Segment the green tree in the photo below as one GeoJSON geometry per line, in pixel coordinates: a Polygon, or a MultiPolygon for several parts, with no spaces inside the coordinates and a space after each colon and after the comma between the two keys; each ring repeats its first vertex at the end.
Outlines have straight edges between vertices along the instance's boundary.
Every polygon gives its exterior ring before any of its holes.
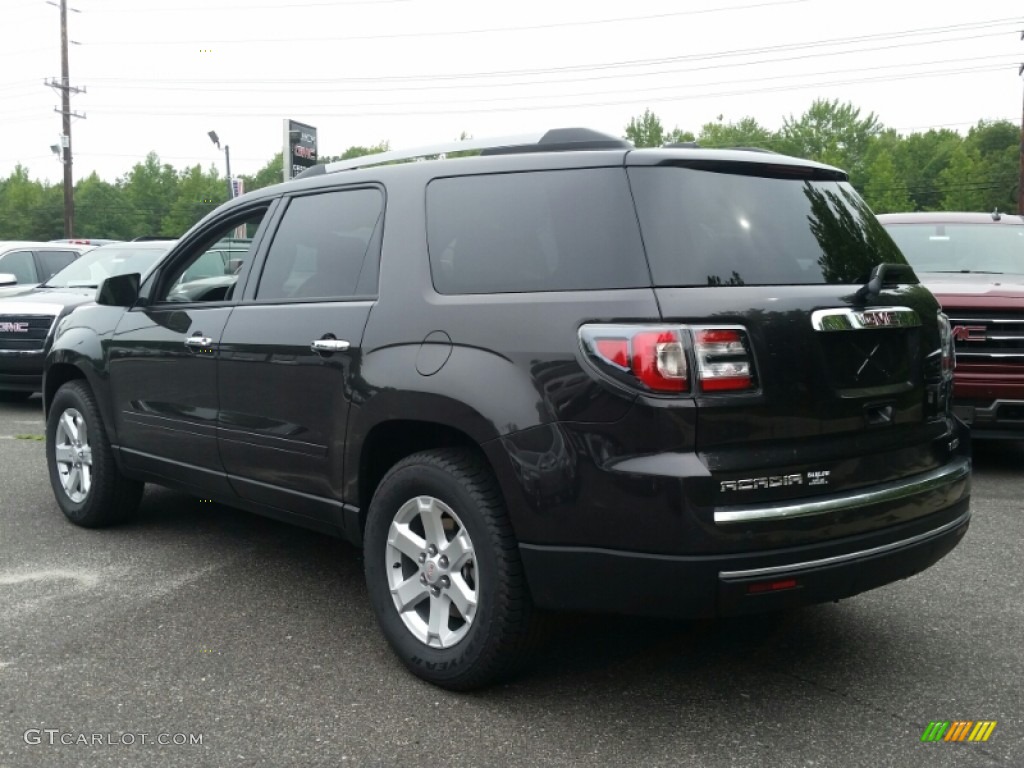
{"type": "Polygon", "coordinates": [[[27,167],[17,164],[9,176],[0,183],[0,238],[14,240],[31,239],[35,236],[32,230],[31,212],[40,206],[42,195],[41,185],[30,180],[27,167]]]}
{"type": "Polygon", "coordinates": [[[382,153],[389,150],[390,146],[388,140],[383,140],[374,145],[366,146],[350,146],[336,159],[341,160],[345,160],[369,155],[382,153]]]}
{"type": "Polygon", "coordinates": [[[150,152],[143,162],[138,163],[118,182],[124,189],[126,209],[132,217],[131,231],[133,236],[155,236],[176,237],[182,233],[164,228],[164,221],[177,197],[178,175],[170,164],[161,164],[158,155],[154,152],[150,152]]]}
{"type": "Polygon", "coordinates": [[[754,117],[746,117],[735,123],[724,123],[720,115],[717,121],[704,124],[701,129],[697,139],[700,145],[706,147],[750,147],[772,149],[776,140],[773,133],[759,124],[754,117]]]}
{"type": "MultiPolygon", "coordinates": [[[[283,152],[277,152],[271,160],[253,175],[240,175],[244,182],[245,193],[283,182],[283,152]]],[[[224,199],[227,192],[223,192],[220,200],[224,199]]],[[[222,180],[221,185],[227,187],[222,180]]]]}
{"type": "Polygon", "coordinates": [[[94,171],[90,176],[78,182],[75,191],[75,233],[99,238],[128,239],[132,233],[131,218],[126,212],[123,200],[125,191],[120,187],[101,180],[94,171]]]}
{"type": "Polygon", "coordinates": [[[633,116],[625,129],[625,138],[633,143],[635,147],[661,147],[665,142],[665,131],[660,119],[649,109],[645,109],[643,115],[638,118],[633,116]]]}
{"type": "Polygon", "coordinates": [[[857,186],[862,186],[866,169],[866,160],[872,139],[883,129],[873,112],[862,118],[860,110],[849,103],[840,104],[838,100],[830,101],[819,99],[814,101],[809,109],[798,119],[791,117],[785,118],[783,126],[779,133],[779,147],[786,153],[815,160],[842,168],[850,174],[851,181],[857,186]]]}
{"type": "Polygon", "coordinates": [[[181,172],[177,188],[177,196],[162,224],[162,231],[171,233],[177,238],[218,205],[226,195],[224,179],[218,178],[217,171],[213,168],[204,173],[198,164],[181,172]]]}
{"type": "Polygon", "coordinates": [[[913,202],[910,197],[905,181],[898,175],[890,151],[881,151],[876,153],[867,170],[864,191],[865,200],[876,214],[909,211],[913,210],[913,202]]]}
{"type": "Polygon", "coordinates": [[[939,176],[948,164],[953,151],[963,140],[956,132],[948,129],[933,130],[922,133],[917,133],[904,137],[890,147],[897,177],[906,183],[909,194],[913,202],[913,210],[937,210],[941,208],[942,192],[939,188],[939,176]]]}
{"type": "Polygon", "coordinates": [[[1016,204],[1014,191],[1019,181],[1019,157],[1021,137],[1019,126],[1009,121],[981,121],[971,128],[964,140],[965,147],[977,153],[976,171],[980,187],[979,210],[991,211],[997,208],[1002,211],[1016,211],[1016,204]]]}
{"type": "Polygon", "coordinates": [[[979,156],[976,150],[972,149],[961,143],[953,151],[947,166],[939,175],[938,181],[942,192],[941,206],[944,211],[980,211],[984,203],[985,190],[989,184],[980,172],[979,156]]]}

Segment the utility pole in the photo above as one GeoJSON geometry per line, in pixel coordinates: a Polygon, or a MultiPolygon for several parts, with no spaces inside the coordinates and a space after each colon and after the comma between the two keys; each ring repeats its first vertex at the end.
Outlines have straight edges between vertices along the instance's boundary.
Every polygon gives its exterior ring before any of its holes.
{"type": "MultiPolygon", "coordinates": [[[[1018,204],[1018,214],[1024,215],[1024,98],[1022,98],[1022,110],[1021,137],[1019,149],[1019,160],[1020,164],[1018,184],[1017,188],[1018,204]]],[[[1018,76],[1024,75],[1024,62],[1019,67],[1018,76]]],[[[1024,30],[1021,33],[1021,40],[1024,40],[1024,30]]]]}
{"type": "MultiPolygon", "coordinates": [[[[86,90],[70,86],[69,67],[67,21],[67,0],[60,0],[61,54],[61,78],[59,82],[51,78],[46,84],[62,93],[61,109],[53,109],[62,115],[62,162],[64,166],[63,183],[64,215],[64,238],[73,238],[74,218],[74,206],[73,173],[71,136],[71,117],[86,118],[85,114],[73,113],[70,107],[70,97],[72,93],[82,93],[86,90]]],[[[48,0],[50,5],[57,4],[48,0]]]]}

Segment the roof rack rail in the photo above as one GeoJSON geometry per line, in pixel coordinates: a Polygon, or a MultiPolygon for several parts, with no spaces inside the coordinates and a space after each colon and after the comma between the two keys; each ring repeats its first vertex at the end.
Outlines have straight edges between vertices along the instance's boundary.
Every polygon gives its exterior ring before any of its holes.
{"type": "Polygon", "coordinates": [[[723,148],[736,151],[743,151],[774,154],[780,154],[774,150],[761,147],[751,146],[732,146],[723,148]]]}
{"type": "Polygon", "coordinates": [[[551,129],[544,133],[462,140],[408,149],[394,150],[338,161],[308,169],[295,178],[317,175],[387,163],[443,155],[450,152],[482,150],[482,154],[493,155],[535,152],[571,151],[617,149],[632,149],[633,145],[625,140],[585,128],[551,129]]]}

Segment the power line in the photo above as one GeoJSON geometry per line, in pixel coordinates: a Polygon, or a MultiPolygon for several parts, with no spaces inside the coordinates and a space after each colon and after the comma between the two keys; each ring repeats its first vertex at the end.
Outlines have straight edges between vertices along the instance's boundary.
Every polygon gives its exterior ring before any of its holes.
{"type": "Polygon", "coordinates": [[[104,45],[167,45],[190,44],[235,44],[299,42],[305,44],[311,42],[368,41],[372,40],[454,36],[533,31],[657,20],[784,5],[803,4],[810,0],[768,0],[764,2],[714,8],[667,12],[640,16],[630,16],[601,19],[583,19],[561,22],[504,27],[489,27],[472,29],[362,35],[350,35],[326,37],[266,38],[248,38],[244,40],[209,39],[178,41],[155,40],[151,41],[100,40],[93,43],[104,45]]]}
{"type": "MultiPolygon", "coordinates": [[[[911,67],[958,63],[987,61],[1000,58],[1015,64],[1014,53],[957,58],[840,69],[814,72],[809,74],[785,74],[743,79],[746,83],[846,73],[899,69],[911,67]]],[[[440,89],[449,90],[454,89],[471,90],[475,88],[511,88],[534,85],[574,84],[591,80],[608,81],[607,76],[569,80],[536,81],[521,83],[501,83],[477,86],[449,85],[367,89],[343,89],[332,91],[332,95],[374,93],[422,92],[440,89]]],[[[181,91],[211,93],[296,93],[294,86],[270,87],[254,84],[253,88],[225,87],[203,87],[198,83],[191,85],[145,85],[133,83],[119,86],[119,89],[157,91],[181,91]]],[[[653,73],[640,73],[616,76],[614,80],[636,77],[650,77],[663,74],[683,74],[707,70],[747,67],[748,63],[738,64],[723,64],[653,73]]],[[[625,91],[605,90],[593,92],[587,95],[608,95],[627,92],[639,93],[680,87],[677,84],[625,91]]],[[[581,94],[574,92],[567,94],[552,94],[506,97],[509,99],[538,98],[562,98],[581,94]]],[[[729,85],[736,81],[701,82],[698,87],[729,85]]],[[[505,97],[473,98],[472,102],[504,100],[506,96],[505,97]]],[[[298,93],[321,93],[322,85],[308,91],[298,93]]],[[[361,106],[379,106],[387,103],[370,103],[360,102],[361,106]]],[[[462,103],[455,100],[444,104],[462,103]]]]}
{"type": "MultiPolygon", "coordinates": [[[[684,11],[640,17],[621,17],[614,19],[586,20],[514,27],[503,27],[362,35],[348,35],[232,39],[154,40],[95,40],[89,45],[116,46],[130,46],[209,45],[300,43],[304,46],[320,42],[347,42],[395,39],[424,38],[475,34],[532,31],[587,25],[617,23],[689,15],[693,12],[684,11]]],[[[1019,17],[1006,18],[929,28],[920,28],[892,33],[881,33],[795,44],[749,49],[755,52],[780,49],[784,50],[829,45],[875,39],[885,39],[926,35],[958,30],[981,29],[997,25],[1019,24],[1019,17]]],[[[732,55],[736,52],[725,52],[720,54],[694,54],[685,58],[698,58],[710,56],[732,55]]],[[[780,5],[807,0],[781,0],[780,5]]]]}
{"type": "MultiPolygon", "coordinates": [[[[566,103],[563,96],[559,103],[453,109],[406,109],[398,111],[366,111],[361,104],[327,105],[333,107],[349,108],[347,111],[323,111],[323,103],[316,109],[305,109],[310,117],[396,117],[455,114],[470,114],[517,111],[539,111],[577,109],[637,104],[637,99],[574,103],[566,103]]],[[[746,89],[705,93],[683,93],[639,100],[648,103],[678,102],[701,98],[722,98],[840,86],[927,78],[939,76],[958,76],[974,73],[999,71],[1003,66],[986,65],[972,68],[959,68],[901,75],[891,75],[786,85],[752,90],[746,89]]],[[[233,107],[219,107],[213,110],[208,106],[197,106],[195,112],[190,112],[187,107],[180,105],[166,108],[124,109],[129,105],[110,104],[93,107],[93,111],[111,115],[147,114],[168,117],[187,116],[248,117],[278,117],[281,111],[241,111],[233,107]]],[[[402,103],[394,103],[401,108],[402,103]]]]}
{"type": "MultiPolygon", "coordinates": [[[[282,10],[282,4],[256,5],[246,3],[234,6],[224,5],[184,6],[160,7],[152,8],[145,5],[139,5],[123,7],[100,8],[91,8],[90,13],[102,14],[107,13],[123,13],[138,12],[145,13],[169,11],[175,12],[192,10],[208,12],[217,10],[240,11],[247,13],[254,10],[282,10]]],[[[287,8],[304,7],[317,7],[322,8],[337,7],[388,5],[410,3],[414,0],[329,0],[325,2],[294,2],[290,0],[287,4],[287,8]]]]}

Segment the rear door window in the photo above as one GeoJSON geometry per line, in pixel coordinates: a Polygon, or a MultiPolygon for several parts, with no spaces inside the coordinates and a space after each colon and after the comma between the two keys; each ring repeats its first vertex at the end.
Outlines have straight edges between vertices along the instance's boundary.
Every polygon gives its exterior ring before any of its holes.
{"type": "Polygon", "coordinates": [[[41,268],[41,280],[46,281],[58,272],[68,266],[77,258],[79,254],[73,251],[67,251],[54,250],[50,251],[37,251],[36,254],[39,260],[39,265],[41,268]]]}
{"type": "Polygon", "coordinates": [[[654,281],[657,286],[729,286],[752,285],[835,284],[864,282],[879,262],[906,264],[904,258],[853,188],[846,182],[793,177],[799,168],[775,175],[755,164],[739,164],[747,173],[676,167],[635,167],[628,170],[654,281]]]}
{"type": "Polygon", "coordinates": [[[443,294],[505,293],[648,287],[650,283],[638,227],[625,173],[621,167],[455,177],[435,180],[427,188],[427,238],[434,289],[443,294]]]}
{"type": "Polygon", "coordinates": [[[376,294],[377,285],[379,231],[383,209],[383,195],[378,188],[363,188],[333,191],[296,197],[290,201],[269,249],[256,294],[256,300],[325,299],[351,298],[376,294]]]}

